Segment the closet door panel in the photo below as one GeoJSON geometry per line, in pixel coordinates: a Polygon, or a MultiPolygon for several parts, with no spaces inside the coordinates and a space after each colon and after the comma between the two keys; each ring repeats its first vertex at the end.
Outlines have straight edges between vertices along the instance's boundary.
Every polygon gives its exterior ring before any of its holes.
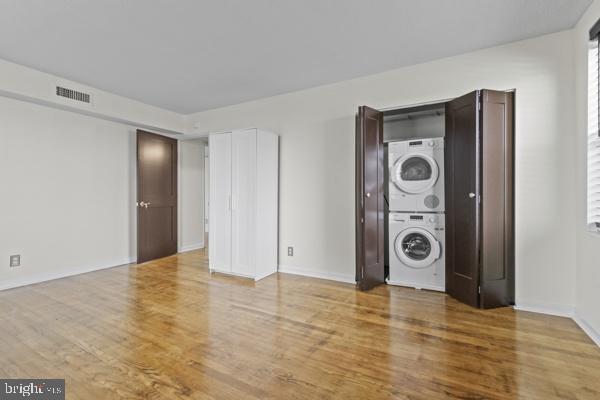
{"type": "Polygon", "coordinates": [[[233,131],[232,136],[232,273],[248,276],[254,276],[255,270],[255,262],[256,246],[255,235],[260,234],[256,230],[256,170],[257,166],[256,149],[257,138],[256,130],[247,130],[243,131],[233,131]]]}
{"type": "Polygon", "coordinates": [[[480,283],[481,287],[480,304],[482,308],[508,306],[514,302],[514,264],[513,235],[513,151],[513,93],[488,90],[482,90],[482,97],[482,209],[481,272],[480,283]]]}
{"type": "Polygon", "coordinates": [[[231,272],[231,228],[232,224],[231,217],[231,186],[232,182],[231,157],[232,135],[229,133],[212,135],[209,138],[210,183],[209,220],[211,224],[209,243],[209,269],[227,272],[231,272]]]}
{"type": "Polygon", "coordinates": [[[356,278],[358,286],[361,290],[368,290],[385,282],[385,269],[384,196],[384,157],[383,134],[383,112],[362,105],[358,111],[356,119],[356,230],[356,278]]]}
{"type": "Polygon", "coordinates": [[[446,236],[446,289],[448,294],[457,299],[475,307],[479,306],[479,243],[480,219],[479,196],[480,184],[479,117],[478,102],[480,93],[476,91],[446,103],[446,156],[445,160],[446,236]]]}

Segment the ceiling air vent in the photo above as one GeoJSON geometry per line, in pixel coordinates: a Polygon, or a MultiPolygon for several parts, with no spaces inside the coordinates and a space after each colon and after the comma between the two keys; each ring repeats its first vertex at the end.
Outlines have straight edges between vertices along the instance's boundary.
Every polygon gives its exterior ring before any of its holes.
{"type": "Polygon", "coordinates": [[[77,101],[86,103],[90,104],[90,94],[58,86],[56,88],[56,95],[62,97],[77,101]]]}

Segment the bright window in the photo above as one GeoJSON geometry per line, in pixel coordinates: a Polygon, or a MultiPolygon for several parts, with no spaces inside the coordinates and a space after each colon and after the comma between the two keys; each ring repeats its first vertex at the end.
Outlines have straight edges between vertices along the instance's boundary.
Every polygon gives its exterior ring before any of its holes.
{"type": "Polygon", "coordinates": [[[591,231],[600,232],[600,139],[599,122],[600,118],[599,109],[599,66],[598,39],[589,41],[590,45],[588,56],[588,123],[587,180],[587,219],[588,227],[591,231]]]}

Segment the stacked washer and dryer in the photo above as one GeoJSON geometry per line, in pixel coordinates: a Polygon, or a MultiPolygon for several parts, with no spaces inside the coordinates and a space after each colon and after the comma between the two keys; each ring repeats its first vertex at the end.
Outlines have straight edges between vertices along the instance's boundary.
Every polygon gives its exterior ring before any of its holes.
{"type": "Polygon", "coordinates": [[[388,234],[389,240],[389,284],[441,291],[445,291],[445,261],[444,257],[445,227],[444,174],[444,138],[432,138],[388,142],[389,182],[388,194],[389,204],[388,234]]]}

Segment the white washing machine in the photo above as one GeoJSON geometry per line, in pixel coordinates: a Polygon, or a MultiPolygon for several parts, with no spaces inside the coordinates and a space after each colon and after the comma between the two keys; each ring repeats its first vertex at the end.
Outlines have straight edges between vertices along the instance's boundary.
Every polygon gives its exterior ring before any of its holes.
{"type": "Polygon", "coordinates": [[[390,142],[388,146],[389,180],[389,211],[414,212],[445,212],[444,185],[444,138],[431,138],[405,141],[390,142]]]}
{"type": "Polygon", "coordinates": [[[389,216],[389,275],[388,284],[440,291],[445,291],[445,214],[407,213],[391,212],[389,216]]]}

